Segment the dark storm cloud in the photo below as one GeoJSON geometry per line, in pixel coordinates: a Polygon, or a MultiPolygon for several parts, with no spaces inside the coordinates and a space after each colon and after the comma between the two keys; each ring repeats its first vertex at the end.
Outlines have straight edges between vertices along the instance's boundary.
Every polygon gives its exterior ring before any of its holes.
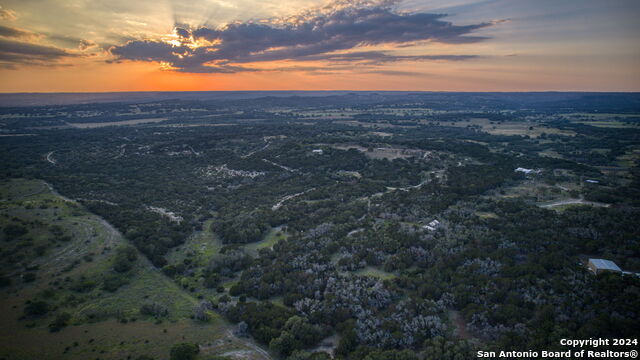
{"type": "Polygon", "coordinates": [[[189,30],[184,28],[178,27],[176,27],[175,32],[176,30],[176,34],[182,38],[189,38],[191,35],[189,30]]]}
{"type": "Polygon", "coordinates": [[[316,60],[333,62],[378,64],[395,61],[426,60],[465,60],[475,57],[471,55],[394,56],[384,52],[359,52],[348,54],[336,54],[336,52],[349,51],[361,47],[387,44],[404,45],[428,41],[451,44],[475,43],[487,39],[483,37],[470,35],[475,30],[490,26],[494,23],[484,23],[468,25],[455,25],[442,19],[447,15],[420,13],[410,14],[396,12],[388,1],[374,6],[343,6],[331,11],[319,11],[315,14],[306,13],[281,23],[232,23],[221,29],[202,27],[191,31],[183,27],[176,28],[176,33],[182,41],[182,46],[173,46],[159,41],[139,40],[111,48],[111,52],[119,60],[150,61],[167,62],[180,71],[189,72],[226,72],[245,71],[249,68],[228,65],[233,64],[283,60],[307,61],[316,60]],[[211,45],[194,48],[186,46],[192,40],[207,40],[211,45]]]}
{"type": "Polygon", "coordinates": [[[37,35],[29,31],[23,30],[17,28],[5,26],[0,25],[0,36],[10,38],[22,38],[37,37],[37,35]]]}
{"type": "Polygon", "coordinates": [[[185,54],[189,52],[189,48],[182,46],[174,46],[167,43],[148,40],[142,41],[131,41],[122,46],[115,46],[110,49],[111,53],[121,59],[151,61],[168,61],[172,62],[176,60],[179,54],[185,54]]]}
{"type": "Polygon", "coordinates": [[[26,30],[10,27],[0,25],[0,37],[27,40],[41,39],[45,38],[54,46],[60,46],[66,48],[73,48],[77,47],[83,50],[98,45],[89,40],[81,39],[76,37],[54,34],[39,34],[26,30]]]}
{"type": "Polygon", "coordinates": [[[10,40],[4,39],[0,39],[0,66],[5,67],[13,67],[20,64],[39,65],[54,65],[59,60],[65,58],[77,56],[66,51],[55,47],[10,40]]]}

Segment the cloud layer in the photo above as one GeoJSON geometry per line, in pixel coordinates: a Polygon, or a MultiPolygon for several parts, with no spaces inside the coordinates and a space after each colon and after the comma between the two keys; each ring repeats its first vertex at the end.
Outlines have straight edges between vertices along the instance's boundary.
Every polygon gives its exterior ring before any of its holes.
{"type": "Polygon", "coordinates": [[[35,38],[39,37],[38,35],[32,32],[12,27],[0,25],[0,36],[7,38],[21,38],[25,39],[30,38],[35,38]]]}
{"type": "Polygon", "coordinates": [[[12,68],[19,64],[28,65],[55,65],[59,59],[77,56],[62,49],[50,46],[10,40],[0,38],[0,66],[7,68],[12,68]]]}
{"type": "Polygon", "coordinates": [[[12,21],[17,19],[17,15],[16,12],[10,9],[5,9],[0,6],[0,20],[5,20],[12,21]]]}
{"type": "MultiPolygon", "coordinates": [[[[20,65],[53,66],[63,65],[58,62],[62,59],[79,56],[62,48],[46,44],[38,43],[46,36],[31,31],[9,26],[0,25],[0,68],[7,69],[15,69],[20,65]]],[[[0,20],[9,21],[17,20],[16,12],[10,9],[5,9],[0,6],[0,20]]]]}
{"type": "MultiPolygon", "coordinates": [[[[60,35],[39,33],[11,26],[0,25],[0,68],[7,69],[18,69],[20,65],[45,66],[54,67],[72,65],[60,63],[61,60],[71,58],[83,56],[82,52],[97,45],[93,42],[60,35]],[[65,47],[58,47],[59,42],[72,46],[71,50],[65,47]]],[[[0,21],[13,21],[17,19],[17,13],[10,9],[5,9],[0,6],[0,21]]]]}
{"type": "Polygon", "coordinates": [[[158,40],[133,40],[121,46],[113,46],[110,51],[117,61],[123,60],[157,62],[163,63],[176,71],[202,73],[225,73],[257,70],[246,64],[281,60],[302,61],[317,61],[342,65],[346,63],[370,65],[401,61],[446,60],[465,60],[475,57],[471,55],[395,55],[387,51],[363,51],[363,47],[388,46],[410,46],[416,43],[434,42],[450,44],[476,43],[487,38],[471,35],[476,30],[493,25],[493,23],[483,23],[468,25],[456,25],[442,19],[447,15],[422,13],[400,13],[393,8],[396,1],[338,1],[328,6],[287,18],[265,20],[256,22],[233,23],[217,29],[206,27],[191,29],[180,27],[176,28],[176,39],[170,43],[158,40]]]}

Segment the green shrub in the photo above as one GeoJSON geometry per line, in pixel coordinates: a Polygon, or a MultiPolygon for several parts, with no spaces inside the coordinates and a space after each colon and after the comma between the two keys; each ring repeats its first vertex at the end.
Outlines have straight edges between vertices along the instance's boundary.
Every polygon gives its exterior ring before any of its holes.
{"type": "Polygon", "coordinates": [[[116,291],[121,287],[129,283],[128,279],[121,275],[117,274],[112,274],[105,277],[102,288],[106,291],[110,292],[114,292],[116,291]]]}
{"type": "Polygon", "coordinates": [[[18,238],[26,234],[27,234],[28,230],[23,226],[14,224],[9,224],[3,230],[5,234],[9,239],[13,239],[18,238]]]}
{"type": "Polygon", "coordinates": [[[170,360],[193,360],[199,352],[199,348],[197,344],[191,343],[179,343],[174,345],[173,345],[170,351],[170,360]]]}
{"type": "Polygon", "coordinates": [[[136,249],[131,246],[122,246],[117,249],[115,258],[114,259],[113,267],[115,271],[122,273],[126,272],[132,269],[134,264],[138,257],[136,249]]]}
{"type": "Polygon", "coordinates": [[[55,320],[50,325],[49,323],[49,328],[51,332],[56,332],[68,325],[69,320],[71,319],[71,315],[70,314],[65,312],[65,313],[58,314],[55,320]]]}
{"type": "Polygon", "coordinates": [[[25,273],[23,276],[23,280],[26,284],[27,283],[35,281],[36,277],[36,274],[32,272],[28,272],[30,273],[25,273]]]}
{"type": "Polygon", "coordinates": [[[44,315],[49,312],[50,309],[49,304],[43,301],[33,301],[35,302],[31,302],[26,306],[24,311],[26,315],[33,316],[39,316],[44,315]]]}

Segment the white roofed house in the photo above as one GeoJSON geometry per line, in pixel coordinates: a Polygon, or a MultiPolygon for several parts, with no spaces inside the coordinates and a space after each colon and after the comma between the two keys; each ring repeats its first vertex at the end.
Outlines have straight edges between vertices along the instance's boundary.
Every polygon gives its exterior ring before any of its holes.
{"type": "Polygon", "coordinates": [[[434,231],[439,227],[440,223],[438,220],[434,219],[426,225],[423,226],[423,229],[426,229],[430,231],[434,231]]]}
{"type": "Polygon", "coordinates": [[[521,172],[527,175],[532,174],[538,174],[542,171],[538,169],[531,169],[520,167],[519,167],[514,170],[516,172],[521,172]]]}
{"type": "Polygon", "coordinates": [[[604,259],[589,259],[587,266],[594,274],[598,275],[605,272],[611,272],[622,273],[622,270],[612,261],[604,259]]]}

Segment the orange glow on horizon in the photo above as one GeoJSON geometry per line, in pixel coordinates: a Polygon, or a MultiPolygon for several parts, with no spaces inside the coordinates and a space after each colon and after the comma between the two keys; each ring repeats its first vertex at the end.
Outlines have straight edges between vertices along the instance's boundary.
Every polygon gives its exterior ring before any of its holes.
{"type": "Polygon", "coordinates": [[[544,63],[532,66],[527,64],[510,64],[507,59],[500,61],[492,59],[466,62],[454,62],[440,61],[400,63],[380,69],[376,68],[362,68],[351,71],[333,72],[328,67],[326,73],[322,73],[322,63],[281,61],[260,63],[260,67],[272,71],[243,72],[226,74],[212,73],[185,73],[162,69],[159,63],[125,62],[112,64],[88,62],[71,66],[64,66],[53,69],[48,67],[30,67],[28,71],[12,70],[0,70],[0,92],[108,92],[131,91],[240,91],[263,90],[378,90],[419,91],[569,91],[577,90],[588,91],[637,91],[640,80],[636,74],[621,76],[612,70],[601,76],[580,76],[590,71],[588,67],[572,66],[559,63],[553,65],[555,75],[543,76],[550,67],[544,63]],[[295,67],[319,68],[320,71],[297,71],[285,70],[295,67]],[[578,82],[571,80],[578,77],[582,80],[578,82]],[[561,84],[551,88],[550,83],[561,84]]]}

